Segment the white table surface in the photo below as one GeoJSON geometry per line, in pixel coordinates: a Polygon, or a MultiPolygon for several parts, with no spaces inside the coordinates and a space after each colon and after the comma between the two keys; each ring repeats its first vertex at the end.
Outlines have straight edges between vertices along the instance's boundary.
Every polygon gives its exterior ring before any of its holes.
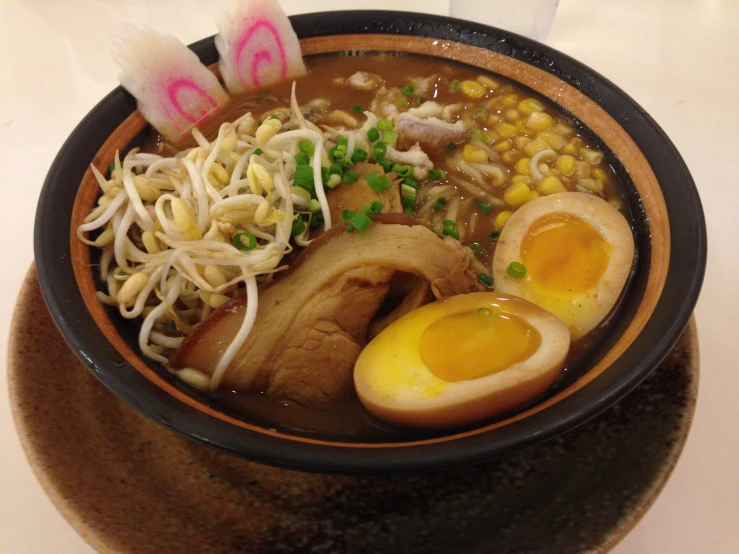
{"type": "MultiPolygon", "coordinates": [[[[739,553],[739,367],[739,316],[739,164],[739,0],[561,0],[548,43],[602,73],[634,97],[668,133],[686,160],[701,193],[708,222],[710,262],[697,311],[702,357],[699,401],[693,428],[676,470],[653,508],[615,550],[619,554],[739,553]]],[[[0,238],[2,245],[0,304],[0,360],[5,360],[11,314],[21,282],[33,258],[32,242],[35,205],[47,170],[59,147],[80,119],[116,84],[117,70],[108,55],[111,34],[121,22],[147,23],[188,43],[215,33],[215,19],[226,2],[190,0],[0,0],[0,191],[0,238]]],[[[7,380],[1,376],[0,385],[0,549],[3,554],[50,553],[81,554],[93,552],[56,511],[36,481],[20,447],[8,407],[7,380]]],[[[282,2],[288,14],[351,7],[389,9],[400,6],[396,0],[282,2]]],[[[445,0],[406,0],[401,6],[408,10],[447,13],[445,0]]]]}

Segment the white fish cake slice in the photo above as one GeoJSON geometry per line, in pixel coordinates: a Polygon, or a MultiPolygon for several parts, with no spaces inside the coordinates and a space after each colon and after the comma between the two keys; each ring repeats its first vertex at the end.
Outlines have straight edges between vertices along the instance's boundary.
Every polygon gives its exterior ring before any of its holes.
{"type": "Polygon", "coordinates": [[[221,58],[220,63],[221,74],[227,88],[233,95],[266,88],[273,84],[304,75],[306,71],[298,38],[293,29],[287,16],[276,0],[235,0],[220,20],[218,33],[215,43],[221,58]]]}
{"type": "Polygon", "coordinates": [[[132,27],[117,40],[112,55],[113,59],[122,69],[119,79],[122,86],[137,99],[139,111],[168,141],[178,142],[194,127],[202,124],[227,104],[230,98],[211,71],[201,63],[196,54],[174,37],[162,35],[149,28],[139,29],[132,27]]]}

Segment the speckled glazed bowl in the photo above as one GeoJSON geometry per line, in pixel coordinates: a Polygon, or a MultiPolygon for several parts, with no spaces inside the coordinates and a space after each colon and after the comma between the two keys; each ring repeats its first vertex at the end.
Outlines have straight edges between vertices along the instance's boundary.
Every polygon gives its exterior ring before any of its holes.
{"type": "MultiPolygon", "coordinates": [[[[286,427],[263,425],[180,383],[163,368],[143,360],[136,345],[136,326],[107,311],[95,296],[96,287],[89,249],[75,239],[74,231],[95,201],[98,189],[88,165],[106,168],[116,151],[135,145],[145,126],[132,98],[119,87],[101,101],[80,124],[62,148],[49,173],[41,195],[37,215],[35,244],[39,281],[53,317],[72,348],[100,380],[137,410],[185,436],[232,454],[268,464],[320,472],[352,473],[405,472],[452,467],[481,461],[571,429],[616,402],[643,380],[665,356],[685,327],[697,299],[705,267],[706,248],[704,219],[695,186],[678,152],[654,121],[622,91],[592,70],[544,45],[486,26],[441,17],[407,13],[361,11],[302,15],[291,18],[305,55],[356,50],[386,51],[427,55],[454,60],[500,74],[534,90],[558,104],[596,141],[619,177],[632,216],[638,257],[634,275],[612,320],[610,333],[538,402],[509,417],[450,434],[395,442],[353,442],[345,438],[301,433],[286,427]]],[[[192,46],[206,65],[218,60],[212,37],[192,46]]]]}

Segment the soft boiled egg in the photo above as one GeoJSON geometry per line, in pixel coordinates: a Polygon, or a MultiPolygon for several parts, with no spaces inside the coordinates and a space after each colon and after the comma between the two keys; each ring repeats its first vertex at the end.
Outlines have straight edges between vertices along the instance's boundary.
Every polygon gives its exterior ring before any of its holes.
{"type": "Polygon", "coordinates": [[[525,299],[547,310],[558,317],[569,328],[573,341],[585,335],[605,319],[616,303],[630,273],[634,259],[634,241],[632,231],[624,216],[606,201],[589,193],[567,192],[542,197],[523,206],[510,217],[499,237],[492,268],[495,290],[525,299]]]}
{"type": "Polygon", "coordinates": [[[469,423],[507,412],[530,401],[548,388],[560,374],[570,346],[570,333],[558,319],[548,312],[524,300],[492,292],[459,295],[421,307],[405,315],[386,328],[363,349],[355,365],[354,382],[360,400],[369,411],[386,422],[400,426],[423,428],[441,428],[469,423]]]}

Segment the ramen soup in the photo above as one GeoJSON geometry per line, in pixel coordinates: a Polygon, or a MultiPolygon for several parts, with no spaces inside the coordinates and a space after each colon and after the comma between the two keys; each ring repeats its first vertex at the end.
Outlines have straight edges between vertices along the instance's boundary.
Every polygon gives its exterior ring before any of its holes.
{"type": "Polygon", "coordinates": [[[479,423],[523,407],[544,395],[565,371],[581,362],[599,339],[628,279],[635,255],[627,210],[615,176],[598,145],[566,114],[525,87],[470,67],[419,56],[367,53],[305,57],[307,75],[235,98],[214,119],[194,130],[189,141],[170,144],[158,134],[113,163],[107,176],[98,175],[103,194],[88,223],[107,211],[112,217],[89,242],[102,250],[100,299],[136,323],[143,354],[238,414],[269,427],[354,440],[384,440],[479,423]]]}

